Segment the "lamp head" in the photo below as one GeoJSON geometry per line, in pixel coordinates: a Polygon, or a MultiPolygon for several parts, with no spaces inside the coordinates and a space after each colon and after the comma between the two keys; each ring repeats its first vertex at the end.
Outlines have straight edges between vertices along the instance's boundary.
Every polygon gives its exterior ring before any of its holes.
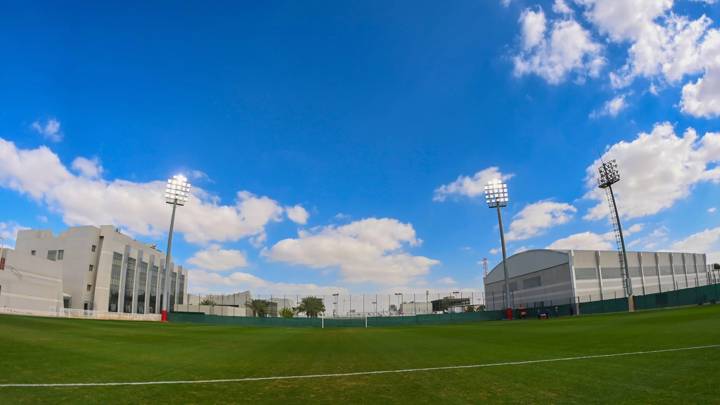
{"type": "Polygon", "coordinates": [[[186,177],[182,175],[176,175],[167,181],[165,196],[167,204],[175,204],[181,206],[185,205],[189,199],[191,184],[188,182],[186,177]]]}

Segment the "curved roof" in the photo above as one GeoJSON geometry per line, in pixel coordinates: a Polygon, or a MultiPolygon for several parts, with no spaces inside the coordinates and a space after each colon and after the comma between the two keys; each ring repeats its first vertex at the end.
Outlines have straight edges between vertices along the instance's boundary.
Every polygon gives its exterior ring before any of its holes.
{"type": "MultiPolygon", "coordinates": [[[[521,252],[513,255],[507,258],[508,272],[510,278],[520,276],[562,264],[569,263],[569,251],[565,250],[535,249],[521,252]]],[[[500,281],[504,279],[502,260],[490,271],[485,279],[485,283],[490,283],[500,281]]]]}

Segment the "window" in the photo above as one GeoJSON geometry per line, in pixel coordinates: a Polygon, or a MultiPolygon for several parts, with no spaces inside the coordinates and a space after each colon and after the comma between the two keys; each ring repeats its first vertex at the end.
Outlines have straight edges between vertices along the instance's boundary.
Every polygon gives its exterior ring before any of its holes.
{"type": "Polygon", "coordinates": [[[126,313],[132,313],[133,296],[133,292],[135,279],[135,275],[136,259],[132,258],[127,258],[126,274],[125,279],[125,283],[124,306],[123,311],[126,313]]]}
{"type": "Polygon", "coordinates": [[[149,313],[157,313],[157,290],[158,266],[153,265],[151,268],[150,273],[149,301],[148,302],[149,309],[149,313]]]}
{"type": "Polygon", "coordinates": [[[36,250],[31,250],[31,254],[32,256],[36,256],[36,250]]]}
{"type": "Polygon", "coordinates": [[[146,284],[147,280],[148,267],[148,263],[141,261],[139,269],[139,275],[137,292],[137,296],[136,313],[141,314],[145,313],[146,284]]]}
{"type": "Polygon", "coordinates": [[[92,272],[94,269],[94,265],[90,264],[92,265],[89,265],[89,272],[92,272]]]}
{"type": "Polygon", "coordinates": [[[52,261],[56,261],[57,257],[57,250],[49,250],[47,254],[47,259],[52,261]]]}
{"type": "Polygon", "coordinates": [[[91,284],[87,284],[86,290],[89,292],[92,290],[92,286],[91,284]]]}
{"type": "Polygon", "coordinates": [[[119,287],[120,283],[121,271],[123,255],[114,251],[113,256],[111,271],[110,290],[110,295],[108,307],[108,312],[118,312],[119,287]]]}
{"type": "Polygon", "coordinates": [[[96,252],[97,245],[96,247],[96,245],[92,245],[91,250],[91,252],[96,252]]]}
{"type": "Polygon", "coordinates": [[[58,250],[57,253],[57,260],[59,261],[63,260],[64,256],[64,250],[58,250]]]}

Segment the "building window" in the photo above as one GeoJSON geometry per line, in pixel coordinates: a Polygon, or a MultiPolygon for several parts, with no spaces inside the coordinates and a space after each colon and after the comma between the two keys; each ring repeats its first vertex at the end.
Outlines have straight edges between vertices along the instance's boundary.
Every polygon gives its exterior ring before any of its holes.
{"type": "Polygon", "coordinates": [[[136,259],[132,258],[128,258],[127,261],[125,282],[124,306],[123,311],[126,313],[132,313],[133,296],[133,292],[135,279],[135,273],[136,259]]]}
{"type": "Polygon", "coordinates": [[[96,247],[96,245],[92,245],[91,250],[91,252],[96,252],[97,245],[96,247]]]}
{"type": "Polygon", "coordinates": [[[121,253],[114,252],[113,257],[111,271],[110,290],[110,294],[108,308],[108,312],[118,312],[118,307],[119,291],[121,272],[123,257],[121,253]]]}
{"type": "Polygon", "coordinates": [[[147,277],[148,263],[142,261],[140,264],[138,276],[139,276],[138,282],[137,297],[136,313],[141,314],[145,314],[145,309],[146,287],[147,277]]]}
{"type": "Polygon", "coordinates": [[[57,260],[59,261],[63,260],[64,256],[64,250],[58,250],[57,253],[57,260]]]}
{"type": "Polygon", "coordinates": [[[91,284],[87,284],[86,290],[89,292],[92,290],[92,286],[91,284]]]}
{"type": "Polygon", "coordinates": [[[49,250],[47,254],[47,259],[52,261],[56,261],[57,257],[57,250],[49,250]]]}
{"type": "Polygon", "coordinates": [[[157,294],[158,272],[158,266],[152,265],[150,272],[149,295],[148,305],[149,313],[157,313],[157,294]]]}
{"type": "Polygon", "coordinates": [[[36,256],[36,250],[31,250],[31,254],[32,256],[36,256]]]}
{"type": "Polygon", "coordinates": [[[92,265],[89,265],[89,272],[92,272],[94,269],[94,265],[90,264],[92,265]]]}
{"type": "Polygon", "coordinates": [[[185,281],[185,277],[181,272],[179,276],[179,281],[178,300],[178,304],[184,304],[184,297],[185,281]]]}

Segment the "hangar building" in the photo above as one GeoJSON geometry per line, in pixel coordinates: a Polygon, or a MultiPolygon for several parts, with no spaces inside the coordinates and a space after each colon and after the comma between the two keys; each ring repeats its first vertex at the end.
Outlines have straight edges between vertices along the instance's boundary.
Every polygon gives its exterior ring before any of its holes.
{"type": "MultiPolygon", "coordinates": [[[[507,258],[511,301],[514,307],[537,307],[595,301],[625,297],[618,251],[574,250],[559,250],[540,249],[524,251],[507,258]]],[[[670,252],[627,252],[629,269],[634,295],[643,295],[705,285],[709,283],[709,276],[705,254],[670,252]]],[[[498,310],[503,308],[504,276],[502,261],[484,278],[486,304],[488,310],[498,310]]]]}

